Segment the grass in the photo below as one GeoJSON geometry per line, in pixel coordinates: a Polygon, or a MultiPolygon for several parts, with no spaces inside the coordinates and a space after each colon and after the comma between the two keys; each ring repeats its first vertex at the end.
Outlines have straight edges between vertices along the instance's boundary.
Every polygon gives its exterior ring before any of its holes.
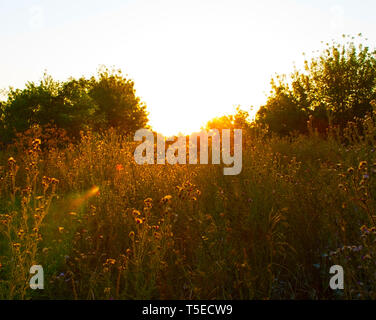
{"type": "Polygon", "coordinates": [[[0,154],[0,299],[363,299],[376,298],[374,285],[376,247],[375,202],[376,163],[375,154],[375,117],[370,115],[360,121],[364,129],[361,136],[355,124],[350,124],[342,137],[332,131],[326,139],[311,131],[309,136],[299,136],[287,138],[269,137],[258,131],[246,135],[243,153],[243,170],[238,176],[224,176],[221,165],[137,165],[133,158],[135,143],[111,130],[100,136],[89,133],[83,134],[80,143],[58,146],[59,136],[44,140],[40,131],[32,131],[0,154]],[[345,289],[334,291],[329,288],[329,268],[336,263],[342,265],[345,271],[345,289]],[[45,290],[29,289],[29,269],[35,263],[44,267],[45,290]]]}

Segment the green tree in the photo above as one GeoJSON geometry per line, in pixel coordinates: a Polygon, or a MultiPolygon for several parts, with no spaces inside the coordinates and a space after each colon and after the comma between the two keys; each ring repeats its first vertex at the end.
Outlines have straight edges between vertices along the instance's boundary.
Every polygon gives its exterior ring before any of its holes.
{"type": "Polygon", "coordinates": [[[90,97],[94,100],[98,108],[95,114],[96,122],[96,129],[101,129],[111,127],[117,128],[126,133],[130,133],[147,126],[148,118],[148,114],[146,110],[146,105],[140,101],[140,98],[136,96],[133,81],[125,78],[122,74],[120,70],[116,71],[110,71],[106,68],[102,67],[98,73],[98,79],[92,77],[91,82],[91,88],[89,93],[90,97]]]}
{"type": "Polygon", "coordinates": [[[1,140],[6,143],[11,142],[17,132],[24,132],[36,123],[42,127],[53,122],[59,128],[65,129],[70,137],[79,138],[81,130],[91,129],[96,130],[102,130],[112,127],[119,129],[125,133],[130,133],[142,127],[146,127],[148,121],[146,107],[135,94],[133,81],[124,78],[121,73],[102,68],[98,73],[98,77],[87,79],[83,77],[77,80],[72,78],[64,82],[54,81],[51,76],[45,74],[39,83],[28,82],[23,90],[10,88],[7,101],[2,104],[0,118],[0,128],[1,140]]]}
{"type": "Polygon", "coordinates": [[[53,79],[45,74],[43,78],[38,85],[33,82],[28,82],[23,90],[10,88],[8,95],[8,99],[4,104],[2,111],[1,127],[2,135],[1,137],[3,141],[8,142],[13,138],[15,132],[21,132],[27,130],[32,124],[36,123],[40,124],[40,121],[44,122],[39,115],[47,110],[51,113],[53,109],[56,109],[58,90],[60,84],[52,80],[53,79]]]}
{"type": "Polygon", "coordinates": [[[268,97],[266,105],[261,107],[257,113],[256,118],[256,122],[265,126],[271,131],[281,135],[286,135],[294,131],[297,131],[301,133],[305,133],[307,129],[306,125],[308,118],[307,108],[304,103],[301,103],[298,98],[286,83],[280,82],[278,84],[273,80],[271,81],[272,89],[272,94],[268,97]]]}
{"type": "MultiPolygon", "coordinates": [[[[368,47],[361,44],[355,45],[353,36],[349,41],[349,36],[343,36],[347,42],[326,44],[326,49],[317,57],[305,62],[304,71],[294,70],[288,82],[284,76],[277,77],[278,83],[272,80],[272,92],[265,106],[261,107],[257,115],[257,122],[268,125],[271,130],[285,135],[295,130],[306,132],[304,125],[308,116],[312,114],[314,126],[323,132],[328,125],[337,125],[342,127],[355,117],[361,117],[372,110],[371,101],[376,98],[376,51],[371,51],[368,47]]],[[[361,33],[358,40],[362,40],[361,33]]]]}
{"type": "Polygon", "coordinates": [[[2,128],[2,140],[9,143],[14,137],[16,132],[24,132],[35,124],[42,126],[53,123],[59,128],[65,129],[71,137],[79,137],[79,131],[85,129],[91,121],[90,117],[94,112],[96,107],[94,102],[88,94],[88,89],[89,82],[83,79],[77,80],[72,79],[64,83],[54,81],[51,76],[45,74],[39,84],[32,82],[28,82],[23,90],[19,89],[10,89],[7,100],[3,108],[3,115],[1,120],[2,128]]]}
{"type": "Polygon", "coordinates": [[[91,82],[84,78],[77,79],[71,79],[68,81],[63,83],[60,90],[59,95],[61,99],[62,111],[56,120],[58,126],[68,131],[71,136],[75,137],[79,137],[80,131],[90,129],[94,127],[94,124],[102,120],[96,117],[96,112],[98,111],[98,107],[96,103],[90,95],[91,86],[91,82]]]}

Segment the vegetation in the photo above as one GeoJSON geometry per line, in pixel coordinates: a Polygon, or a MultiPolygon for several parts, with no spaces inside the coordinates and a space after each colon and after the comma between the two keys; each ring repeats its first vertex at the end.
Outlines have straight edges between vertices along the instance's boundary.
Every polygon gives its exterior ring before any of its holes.
{"type": "MultiPolygon", "coordinates": [[[[336,126],[343,127],[355,117],[363,117],[372,110],[371,102],[376,99],[376,51],[372,51],[361,44],[357,46],[352,40],[345,43],[334,43],[328,46],[320,56],[309,61],[305,61],[305,71],[294,70],[288,82],[286,76],[280,75],[271,81],[272,91],[265,106],[261,107],[257,115],[257,122],[266,126],[272,131],[280,135],[287,135],[295,131],[302,133],[307,133],[306,123],[309,117],[313,117],[313,126],[323,134],[329,126],[336,126]]],[[[361,41],[361,34],[358,39],[361,41]]]]}
{"type": "Polygon", "coordinates": [[[106,130],[111,127],[120,129],[124,135],[146,126],[148,121],[146,107],[135,94],[134,83],[123,76],[121,71],[109,70],[104,67],[100,67],[97,77],[73,79],[63,82],[54,81],[51,76],[45,75],[38,85],[30,81],[23,90],[10,88],[7,101],[1,105],[0,130],[1,142],[6,143],[12,142],[17,133],[21,133],[38,123],[41,127],[53,124],[58,128],[65,129],[67,134],[72,138],[79,138],[80,131],[90,129],[96,131],[106,130]]]}
{"type": "MultiPolygon", "coordinates": [[[[237,176],[224,176],[222,165],[136,165],[133,154],[136,145],[128,134],[147,122],[143,106],[135,96],[131,82],[113,74],[103,73],[96,79],[71,80],[63,84],[57,83],[46,77],[39,86],[29,84],[24,91],[14,90],[3,106],[3,129],[7,134],[7,145],[0,154],[0,299],[375,299],[376,210],[376,108],[370,79],[356,86],[355,91],[337,90],[345,94],[343,99],[331,100],[332,91],[344,83],[338,80],[331,85],[319,82],[331,78],[322,76],[338,63],[349,73],[347,54],[332,47],[328,60],[313,60],[307,75],[298,74],[291,87],[280,83],[259,114],[257,123],[248,123],[248,113],[239,109],[236,114],[211,121],[207,128],[243,128],[243,171],[237,176]],[[343,266],[345,273],[345,290],[329,289],[329,267],[336,264],[343,266]],[[44,267],[45,290],[29,289],[29,267],[35,263],[44,267]],[[325,130],[318,129],[318,118],[323,120],[325,130]],[[10,144],[12,128],[19,130],[10,144]],[[121,110],[130,110],[122,117],[115,117],[121,110]],[[305,134],[288,134],[293,128],[305,134]],[[12,109],[23,110],[17,118],[12,109]],[[46,124],[53,114],[54,124],[46,124]],[[329,59],[338,53],[338,60],[329,59]]],[[[351,53],[354,70],[367,72],[355,79],[361,80],[365,74],[372,76],[370,53],[351,53]]]]}

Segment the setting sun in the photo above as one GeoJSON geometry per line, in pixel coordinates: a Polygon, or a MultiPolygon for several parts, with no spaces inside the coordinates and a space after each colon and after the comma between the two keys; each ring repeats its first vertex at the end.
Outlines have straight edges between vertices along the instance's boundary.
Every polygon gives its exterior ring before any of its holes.
{"type": "MultiPolygon", "coordinates": [[[[111,317],[112,308],[118,305],[120,316],[129,319],[242,318],[241,314],[256,315],[254,308],[260,305],[263,313],[276,309],[280,320],[282,303],[273,308],[273,300],[376,300],[376,37],[376,0],[65,0],[0,0],[0,300],[126,300],[120,304],[98,305],[111,317]],[[249,305],[244,300],[263,302],[249,305]]],[[[43,308],[27,304],[28,315],[45,313],[43,308]]],[[[86,311],[96,311],[95,304],[86,305],[85,318],[91,318],[86,311]]],[[[289,303],[287,307],[289,316],[295,307],[289,303]]],[[[13,314],[21,309],[12,302],[13,314]]]]}
{"type": "MultiPolygon", "coordinates": [[[[0,5],[1,24],[10,31],[2,36],[2,56],[6,57],[7,63],[2,62],[2,73],[0,77],[0,87],[12,86],[21,88],[27,80],[39,80],[44,69],[55,78],[64,80],[70,77],[91,76],[100,64],[120,68],[134,81],[137,93],[146,104],[150,113],[150,125],[156,130],[166,134],[188,133],[197,130],[214,116],[232,112],[237,104],[247,110],[254,105],[254,113],[259,106],[265,103],[271,77],[276,73],[289,73],[295,63],[300,67],[304,61],[303,52],[310,53],[321,46],[321,42],[336,38],[344,33],[358,33],[372,21],[372,17],[358,17],[356,8],[319,1],[315,6],[309,1],[213,1],[174,1],[170,0],[154,1],[121,1],[111,0],[104,7],[97,2],[85,1],[76,4],[72,12],[67,5],[46,3],[42,5],[22,6],[0,5]],[[8,11],[14,14],[10,21],[8,11]],[[23,48],[28,48],[26,56],[23,48]]],[[[367,37],[376,39],[375,29],[368,29],[367,37]]]]}

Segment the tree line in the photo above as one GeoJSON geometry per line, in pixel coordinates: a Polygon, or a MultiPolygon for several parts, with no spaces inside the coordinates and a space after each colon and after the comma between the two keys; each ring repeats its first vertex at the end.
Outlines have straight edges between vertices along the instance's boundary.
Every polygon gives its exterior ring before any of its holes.
{"type": "MultiPolygon", "coordinates": [[[[356,45],[353,37],[343,35],[345,41],[328,43],[319,56],[305,61],[303,70],[296,69],[288,76],[279,74],[271,80],[271,90],[265,105],[261,106],[256,115],[254,123],[273,133],[283,136],[293,133],[307,134],[308,130],[307,121],[317,131],[324,134],[329,126],[336,126],[342,128],[350,121],[364,116],[376,107],[376,52],[361,44],[356,45]]],[[[33,125],[45,126],[52,123],[59,129],[64,129],[70,138],[79,138],[81,132],[89,129],[95,132],[112,128],[118,129],[125,134],[134,133],[138,128],[148,128],[148,113],[145,105],[136,94],[133,81],[125,77],[120,70],[111,70],[101,66],[97,75],[90,78],[70,79],[64,82],[56,81],[46,74],[39,83],[28,82],[24,89],[9,89],[7,100],[0,103],[0,141],[5,144],[11,142],[19,133],[27,130],[33,125]]],[[[214,119],[207,124],[207,128],[239,128],[248,129],[252,126],[248,120],[249,112],[238,109],[235,115],[214,119]]],[[[361,33],[358,38],[362,40],[361,33]]]]}
{"type": "Polygon", "coordinates": [[[0,103],[0,140],[4,143],[9,143],[16,137],[17,133],[23,132],[36,124],[42,127],[52,124],[60,129],[64,129],[70,138],[79,138],[80,132],[86,130],[101,131],[111,127],[119,129],[126,134],[147,126],[148,120],[148,114],[146,110],[146,104],[137,97],[134,87],[134,82],[123,75],[120,70],[111,70],[101,66],[96,77],[87,78],[83,77],[77,79],[71,78],[64,82],[55,81],[51,76],[45,74],[39,83],[28,82],[24,89],[9,89],[7,101],[0,103]]]}
{"type": "MultiPolygon", "coordinates": [[[[368,47],[361,44],[357,45],[353,41],[356,37],[344,36],[345,42],[339,43],[335,41],[331,44],[327,43],[324,51],[317,57],[305,61],[303,70],[296,70],[288,77],[284,75],[278,75],[270,81],[272,89],[265,105],[260,108],[256,116],[256,122],[266,127],[271,131],[279,135],[288,135],[295,131],[299,133],[307,133],[307,123],[309,119],[314,129],[323,134],[329,126],[336,126],[342,128],[350,121],[364,116],[376,107],[376,51],[371,51],[368,47]]],[[[362,35],[358,34],[358,40],[362,40],[362,35]]]]}

